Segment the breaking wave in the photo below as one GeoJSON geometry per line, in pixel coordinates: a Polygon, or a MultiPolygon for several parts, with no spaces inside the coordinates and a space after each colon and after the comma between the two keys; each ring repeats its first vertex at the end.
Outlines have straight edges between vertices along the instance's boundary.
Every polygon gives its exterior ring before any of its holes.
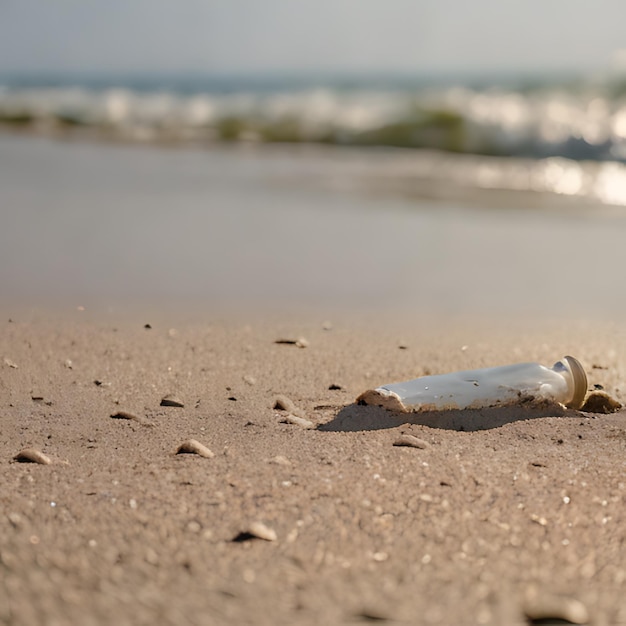
{"type": "MultiPolygon", "coordinates": [[[[445,180],[476,188],[547,192],[581,197],[606,203],[626,206],[626,82],[614,76],[605,80],[540,81],[533,84],[491,84],[479,85],[410,81],[257,81],[192,80],[169,83],[161,81],[67,80],[47,81],[0,79],[0,129],[50,135],[84,134],[100,139],[163,143],[305,143],[360,147],[387,146],[435,151],[428,156],[407,157],[404,166],[407,180],[445,180]]],[[[386,181],[402,177],[395,170],[386,181]]]]}

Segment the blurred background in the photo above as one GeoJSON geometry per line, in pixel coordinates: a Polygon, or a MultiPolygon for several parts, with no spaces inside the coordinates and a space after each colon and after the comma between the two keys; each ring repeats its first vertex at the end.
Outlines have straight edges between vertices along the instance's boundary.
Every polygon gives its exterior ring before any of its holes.
{"type": "Polygon", "coordinates": [[[53,0],[0,0],[0,294],[5,305],[117,307],[140,305],[210,309],[381,310],[431,314],[552,315],[618,318],[626,312],[626,293],[620,281],[625,264],[626,191],[626,6],[617,0],[517,1],[383,0],[267,0],[257,3],[240,0],[53,0]]]}

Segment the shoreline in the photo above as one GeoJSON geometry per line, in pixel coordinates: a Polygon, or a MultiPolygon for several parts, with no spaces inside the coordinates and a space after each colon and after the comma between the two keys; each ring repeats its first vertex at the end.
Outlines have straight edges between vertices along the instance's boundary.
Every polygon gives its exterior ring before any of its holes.
{"type": "Polygon", "coordinates": [[[70,145],[164,151],[246,155],[255,154],[279,161],[293,159],[292,168],[300,161],[313,167],[313,176],[301,174],[296,183],[331,190],[349,192],[353,190],[407,201],[416,205],[431,203],[445,207],[463,205],[475,209],[495,210],[503,206],[510,210],[533,209],[555,214],[586,215],[622,219],[626,197],[620,190],[626,177],[626,164],[619,160],[577,160],[561,157],[492,156],[432,149],[385,146],[331,145],[313,142],[278,142],[266,143],[255,141],[228,142],[174,135],[159,137],[125,135],[113,130],[55,126],[29,129],[0,124],[0,140],[40,140],[70,145]],[[331,171],[330,163],[341,168],[343,180],[331,171]]]}
{"type": "Polygon", "coordinates": [[[275,312],[371,312],[375,314],[513,319],[620,320],[626,312],[626,294],[618,288],[620,267],[624,266],[623,233],[626,223],[619,214],[608,216],[597,206],[595,212],[544,211],[528,204],[523,211],[505,206],[475,208],[459,202],[414,201],[380,189],[375,191],[352,184],[385,158],[377,156],[362,173],[359,158],[343,152],[336,161],[323,154],[302,153],[297,160],[290,151],[167,151],[16,140],[0,139],[0,202],[6,225],[0,233],[0,286],[6,306],[73,307],[120,310],[142,309],[275,312]]]}

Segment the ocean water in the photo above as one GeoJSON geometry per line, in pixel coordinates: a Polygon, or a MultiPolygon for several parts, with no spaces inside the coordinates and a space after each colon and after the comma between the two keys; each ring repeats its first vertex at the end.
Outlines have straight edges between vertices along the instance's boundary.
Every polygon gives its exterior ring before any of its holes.
{"type": "Polygon", "coordinates": [[[589,78],[535,78],[493,77],[489,79],[382,77],[333,78],[261,77],[235,78],[203,77],[0,77],[0,131],[54,137],[169,145],[210,147],[226,144],[249,145],[295,144],[363,148],[398,148],[398,154],[385,160],[379,173],[372,173],[378,186],[388,185],[413,195],[468,195],[486,189],[525,193],[546,193],[602,205],[626,206],[626,81],[619,75],[589,78]]]}
{"type": "Polygon", "coordinates": [[[220,141],[326,143],[341,145],[415,147],[474,154],[624,161],[626,157],[626,79],[613,75],[604,77],[521,79],[496,77],[482,80],[386,77],[334,78],[259,77],[241,78],[197,77],[0,77],[0,121],[3,125],[48,130],[89,129],[103,135],[143,141],[220,141]]]}
{"type": "Polygon", "coordinates": [[[401,150],[237,143],[168,147],[67,138],[0,134],[0,291],[3,309],[83,306],[119,310],[135,306],[157,310],[198,309],[209,311],[304,310],[326,316],[337,310],[425,315],[574,318],[621,318],[626,312],[622,275],[626,262],[626,220],[620,207],[607,207],[588,199],[571,202],[552,192],[493,191],[460,186],[451,191],[443,178],[430,175],[427,193],[409,176],[417,190],[396,183],[397,172],[414,166],[412,156],[436,170],[443,166],[442,155],[401,150]]]}

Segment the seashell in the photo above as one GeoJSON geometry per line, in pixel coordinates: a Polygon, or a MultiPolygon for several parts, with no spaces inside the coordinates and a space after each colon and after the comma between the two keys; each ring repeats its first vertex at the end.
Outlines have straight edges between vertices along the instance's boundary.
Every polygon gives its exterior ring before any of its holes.
{"type": "Polygon", "coordinates": [[[184,442],[176,449],[176,454],[195,454],[207,458],[213,458],[215,455],[210,449],[194,439],[190,439],[184,442]]]}
{"type": "Polygon", "coordinates": [[[248,529],[237,534],[232,540],[234,542],[242,542],[254,539],[261,539],[267,541],[272,542],[277,540],[277,535],[275,531],[261,522],[257,521],[252,523],[251,523],[248,529]]]}
{"type": "Polygon", "coordinates": [[[296,425],[306,429],[311,429],[315,427],[314,423],[307,419],[292,414],[288,414],[288,415],[284,417],[279,421],[282,423],[286,423],[296,425]]]}
{"type": "Polygon", "coordinates": [[[52,459],[45,454],[38,450],[34,448],[27,448],[17,453],[14,457],[13,457],[15,461],[21,462],[41,464],[44,465],[48,465],[52,464],[52,459]]]}
{"type": "Polygon", "coordinates": [[[278,339],[273,343],[279,344],[294,345],[300,348],[305,348],[309,346],[309,343],[307,339],[303,337],[293,339],[291,338],[282,338],[278,339]]]}
{"type": "Polygon", "coordinates": [[[427,449],[431,447],[431,444],[426,441],[412,435],[408,434],[402,434],[395,442],[394,440],[393,446],[401,446],[417,448],[422,449],[427,449]]]}
{"type": "Polygon", "coordinates": [[[147,418],[129,412],[123,411],[118,412],[109,416],[114,419],[121,419],[135,421],[139,423],[140,425],[148,427],[153,427],[156,425],[152,422],[150,422],[147,418]]]}
{"type": "Polygon", "coordinates": [[[160,406],[173,407],[182,408],[184,407],[184,403],[174,395],[168,394],[162,398],[161,403],[160,401],[160,406]]]}

